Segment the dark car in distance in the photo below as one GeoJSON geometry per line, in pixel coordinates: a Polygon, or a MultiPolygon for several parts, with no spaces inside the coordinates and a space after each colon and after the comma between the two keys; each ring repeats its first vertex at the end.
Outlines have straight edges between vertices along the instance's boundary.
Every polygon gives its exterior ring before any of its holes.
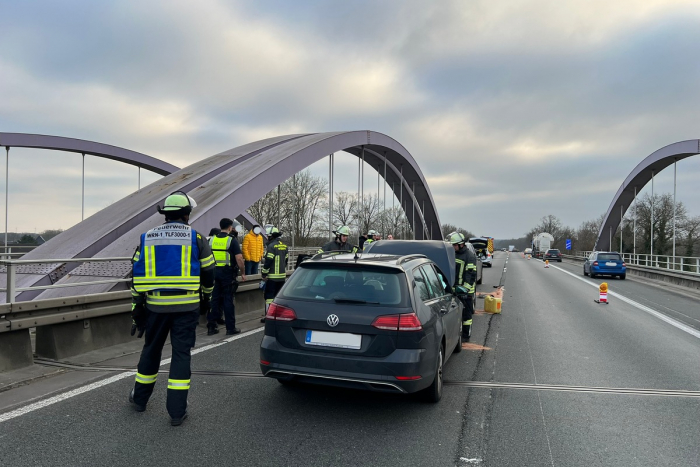
{"type": "Polygon", "coordinates": [[[548,250],[547,250],[542,260],[546,260],[562,262],[562,255],[559,249],[550,249],[548,250]]]}
{"type": "MultiPolygon", "coordinates": [[[[303,262],[288,280],[268,309],[264,335],[260,349],[260,367],[264,376],[275,378],[284,385],[297,382],[397,393],[420,393],[428,401],[437,402],[441,399],[443,366],[453,353],[461,351],[461,323],[462,303],[452,294],[451,277],[455,272],[444,273],[435,262],[423,254],[400,255],[364,253],[359,258],[352,254],[331,254],[323,253],[303,262]]],[[[443,249],[452,247],[441,242],[422,241],[417,243],[439,243],[443,249]]]]}

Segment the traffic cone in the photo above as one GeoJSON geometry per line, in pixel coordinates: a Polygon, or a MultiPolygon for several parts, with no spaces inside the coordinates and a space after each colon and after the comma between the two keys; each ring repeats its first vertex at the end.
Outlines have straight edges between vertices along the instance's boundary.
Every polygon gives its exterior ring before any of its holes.
{"type": "Polygon", "coordinates": [[[549,268],[549,260],[545,260],[545,266],[543,267],[548,268],[549,268]]]}
{"type": "Polygon", "coordinates": [[[531,255],[528,254],[527,259],[530,260],[531,259],[531,255]]]}
{"type": "Polygon", "coordinates": [[[597,300],[593,300],[597,303],[602,304],[609,304],[608,299],[607,301],[608,291],[608,283],[604,282],[600,284],[599,289],[599,299],[597,300]]]}

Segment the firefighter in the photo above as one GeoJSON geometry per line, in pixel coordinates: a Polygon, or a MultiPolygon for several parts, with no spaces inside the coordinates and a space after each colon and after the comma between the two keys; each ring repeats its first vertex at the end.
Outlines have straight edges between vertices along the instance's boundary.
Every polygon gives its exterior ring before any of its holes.
{"type": "MultiPolygon", "coordinates": [[[[271,225],[266,229],[269,241],[267,245],[264,264],[261,270],[262,279],[265,283],[264,291],[265,305],[265,313],[275,297],[286,281],[287,252],[287,246],[281,240],[281,232],[275,226],[271,225]]],[[[260,320],[265,323],[265,316],[260,320]]]]}
{"type": "Polygon", "coordinates": [[[362,250],[366,246],[370,245],[372,242],[376,241],[378,236],[379,236],[378,232],[372,229],[370,229],[367,234],[367,240],[363,243],[362,250]]]}
{"type": "Polygon", "coordinates": [[[463,234],[454,232],[448,235],[448,241],[453,245],[455,252],[456,267],[455,270],[456,275],[454,287],[464,305],[462,315],[462,336],[463,340],[469,340],[471,334],[472,318],[474,309],[473,304],[477,271],[476,266],[476,257],[474,253],[466,247],[466,240],[463,234]]]}
{"type": "Polygon", "coordinates": [[[172,358],[169,373],[166,406],[173,426],[180,426],[187,416],[187,400],[191,374],[190,365],[191,349],[195,344],[195,332],[199,318],[199,312],[208,310],[213,289],[215,261],[209,246],[204,237],[188,225],[191,211],[197,203],[184,192],[178,191],[166,197],[163,209],[158,205],[158,213],[165,215],[165,223],[141,235],[140,244],[133,257],[132,310],[132,336],[138,329],[140,338],[145,331],[145,340],[137,370],[135,386],[130,392],[129,399],[136,411],[143,412],[153,391],[158,374],[162,350],[169,333],[172,347],[172,358]]]}
{"type": "Polygon", "coordinates": [[[355,253],[358,251],[357,247],[347,242],[350,234],[350,230],[348,226],[343,225],[333,232],[335,235],[335,239],[329,242],[316,252],[319,253],[334,251],[345,251],[355,253]]]}
{"type": "Polygon", "coordinates": [[[242,331],[236,327],[234,295],[239,285],[237,279],[238,275],[242,272],[242,280],[246,281],[242,251],[237,239],[238,234],[243,232],[243,228],[239,222],[224,217],[219,223],[221,231],[210,239],[210,244],[216,263],[215,283],[212,298],[211,309],[207,317],[207,335],[212,335],[219,332],[217,323],[221,323],[222,311],[225,318],[226,335],[237,335],[242,331]]]}

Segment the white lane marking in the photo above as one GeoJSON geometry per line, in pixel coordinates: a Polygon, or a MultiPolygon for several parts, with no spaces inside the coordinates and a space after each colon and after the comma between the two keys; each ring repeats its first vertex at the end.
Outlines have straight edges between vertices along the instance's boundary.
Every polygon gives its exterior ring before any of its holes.
{"type": "MultiPolygon", "coordinates": [[[[608,294],[621,300],[677,328],[697,338],[700,338],[700,331],[697,330],[681,322],[667,316],[651,308],[626,297],[616,292],[609,291],[608,294]]],[[[556,266],[550,266],[596,288],[600,288],[598,284],[556,266]]]]}
{"type": "MultiPolygon", "coordinates": [[[[127,371],[77,388],[20,408],[14,410],[0,415],[0,423],[19,417],[26,414],[71,398],[76,396],[110,384],[115,382],[135,375],[136,371],[127,371]]],[[[190,353],[193,355],[207,351],[242,338],[249,336],[264,330],[263,326],[216,343],[210,344],[200,348],[197,348],[190,353]]],[[[160,366],[166,365],[171,362],[171,357],[160,361],[160,366]]]]}

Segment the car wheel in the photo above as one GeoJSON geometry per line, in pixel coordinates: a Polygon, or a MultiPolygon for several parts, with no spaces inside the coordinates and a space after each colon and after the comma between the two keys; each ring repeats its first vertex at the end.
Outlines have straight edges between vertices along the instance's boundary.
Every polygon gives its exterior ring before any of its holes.
{"type": "Polygon", "coordinates": [[[426,402],[436,403],[439,402],[442,396],[443,382],[443,350],[441,345],[438,352],[437,366],[433,382],[429,387],[423,390],[423,397],[426,402]]]}
{"type": "Polygon", "coordinates": [[[626,278],[626,274],[622,274],[619,276],[621,280],[625,280],[626,278]]]}
{"type": "Polygon", "coordinates": [[[557,261],[561,263],[562,261],[562,259],[560,259],[557,261]]]}
{"type": "Polygon", "coordinates": [[[480,276],[476,282],[476,284],[482,284],[483,276],[482,274],[481,278],[480,276]]]}
{"type": "Polygon", "coordinates": [[[594,278],[595,276],[595,275],[592,271],[592,269],[590,273],[590,278],[594,278]]]}
{"type": "Polygon", "coordinates": [[[297,383],[293,380],[295,379],[277,379],[277,380],[282,386],[287,387],[291,387],[296,385],[297,383]]]}
{"type": "Polygon", "coordinates": [[[588,274],[585,269],[584,267],[583,271],[583,275],[586,276],[588,276],[588,274]]]}

